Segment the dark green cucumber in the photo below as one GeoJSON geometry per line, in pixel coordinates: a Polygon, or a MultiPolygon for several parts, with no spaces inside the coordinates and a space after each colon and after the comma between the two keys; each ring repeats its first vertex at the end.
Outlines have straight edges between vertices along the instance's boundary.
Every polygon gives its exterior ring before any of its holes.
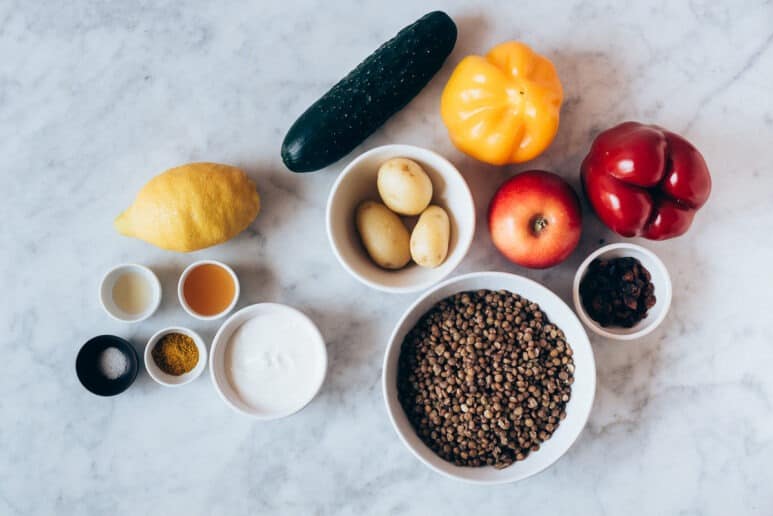
{"type": "Polygon", "coordinates": [[[402,30],[392,39],[384,44],[335,85],[300,116],[289,130],[282,144],[281,155],[286,166],[294,172],[307,172],[321,169],[341,159],[417,95],[441,67],[456,42],[457,30],[453,20],[443,12],[435,10],[402,30]]]}

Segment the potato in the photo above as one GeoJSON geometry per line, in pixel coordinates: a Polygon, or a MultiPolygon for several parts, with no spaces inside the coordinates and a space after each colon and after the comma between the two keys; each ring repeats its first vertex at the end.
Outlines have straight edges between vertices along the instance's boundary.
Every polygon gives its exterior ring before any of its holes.
{"type": "Polygon", "coordinates": [[[440,265],[445,261],[448,251],[450,239],[450,220],[444,209],[434,205],[428,207],[421,215],[410,237],[410,250],[413,260],[422,267],[434,268],[440,265]]]}
{"type": "Polygon", "coordinates": [[[402,221],[397,215],[382,204],[372,201],[365,201],[358,206],[356,213],[356,224],[357,230],[368,254],[377,265],[387,269],[398,269],[404,267],[410,260],[410,238],[409,233],[402,221]]]}
{"type": "Polygon", "coordinates": [[[387,207],[396,213],[403,215],[418,215],[429,205],[433,194],[433,186],[429,177],[419,164],[409,159],[403,158],[395,158],[384,162],[378,170],[377,185],[380,196],[387,207]]]}

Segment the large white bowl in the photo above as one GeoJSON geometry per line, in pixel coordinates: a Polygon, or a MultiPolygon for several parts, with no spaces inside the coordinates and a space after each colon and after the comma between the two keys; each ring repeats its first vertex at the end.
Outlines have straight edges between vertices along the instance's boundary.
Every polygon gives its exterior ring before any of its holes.
{"type": "Polygon", "coordinates": [[[571,309],[556,295],[544,286],[521,276],[500,272],[480,272],[463,275],[443,282],[420,297],[403,315],[391,336],[384,358],[382,383],[384,396],[389,417],[399,437],[418,459],[435,471],[449,477],[473,483],[490,484],[514,482],[536,474],[553,464],[567,451],[579,436],[587,421],[593,404],[596,384],[596,373],[593,352],[585,330],[571,309]],[[509,467],[499,470],[492,467],[460,467],[444,460],[423,443],[412,427],[398,399],[397,390],[397,377],[398,361],[403,341],[408,332],[431,307],[441,300],[462,291],[474,291],[479,289],[498,290],[504,289],[522,296],[538,304],[551,321],[564,331],[567,340],[573,351],[575,370],[570,401],[566,407],[566,416],[550,439],[540,445],[539,451],[530,453],[525,460],[515,462],[509,467]]]}
{"type": "Polygon", "coordinates": [[[216,390],[225,403],[236,411],[259,420],[271,420],[287,417],[299,411],[311,402],[323,384],[327,368],[327,351],[324,340],[316,325],[309,317],[293,307],[276,303],[259,303],[242,308],[227,319],[216,333],[210,351],[210,372],[216,390]],[[225,353],[234,332],[246,322],[255,317],[268,315],[282,313],[295,319],[294,328],[308,336],[308,354],[316,358],[314,376],[308,379],[312,384],[307,399],[283,412],[259,410],[244,401],[230,382],[225,365],[225,353]]]}
{"type": "Polygon", "coordinates": [[[467,183],[453,164],[435,152],[415,146],[394,144],[374,148],[357,157],[342,171],[332,188],[327,205],[326,221],[328,237],[334,253],[344,269],[361,282],[378,290],[395,293],[402,293],[423,290],[443,279],[458,266],[468,251],[475,232],[475,206],[467,183]],[[398,157],[409,158],[419,163],[429,175],[433,185],[432,203],[443,207],[449,215],[451,231],[448,255],[444,263],[433,269],[423,268],[411,262],[405,268],[398,270],[388,270],[380,268],[368,256],[362,245],[355,226],[355,212],[358,205],[365,200],[381,201],[377,188],[377,177],[379,166],[389,159],[398,157]]]}

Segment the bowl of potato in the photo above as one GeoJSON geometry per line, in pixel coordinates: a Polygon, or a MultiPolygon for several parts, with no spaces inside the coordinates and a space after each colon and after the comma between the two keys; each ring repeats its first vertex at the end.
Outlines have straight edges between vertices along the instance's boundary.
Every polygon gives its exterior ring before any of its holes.
{"type": "Polygon", "coordinates": [[[468,185],[454,165],[435,152],[415,146],[394,144],[378,147],[363,153],[346,166],[333,185],[327,204],[326,225],[331,247],[339,262],[354,278],[371,287],[385,292],[405,293],[423,290],[442,280],[456,268],[469,250],[475,232],[475,207],[468,185]]]}

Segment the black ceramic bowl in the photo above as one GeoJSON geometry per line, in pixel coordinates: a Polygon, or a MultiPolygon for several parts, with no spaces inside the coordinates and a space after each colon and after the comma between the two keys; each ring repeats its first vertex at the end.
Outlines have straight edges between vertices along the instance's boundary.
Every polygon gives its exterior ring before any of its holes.
{"type": "Polygon", "coordinates": [[[112,396],[122,393],[135,381],[139,368],[139,361],[136,351],[128,341],[119,337],[111,335],[101,335],[91,339],[82,346],[76,358],[76,373],[82,385],[92,393],[102,396],[112,396]],[[102,371],[99,363],[102,352],[111,347],[117,348],[126,357],[127,367],[123,374],[114,379],[107,378],[102,371]]]}

